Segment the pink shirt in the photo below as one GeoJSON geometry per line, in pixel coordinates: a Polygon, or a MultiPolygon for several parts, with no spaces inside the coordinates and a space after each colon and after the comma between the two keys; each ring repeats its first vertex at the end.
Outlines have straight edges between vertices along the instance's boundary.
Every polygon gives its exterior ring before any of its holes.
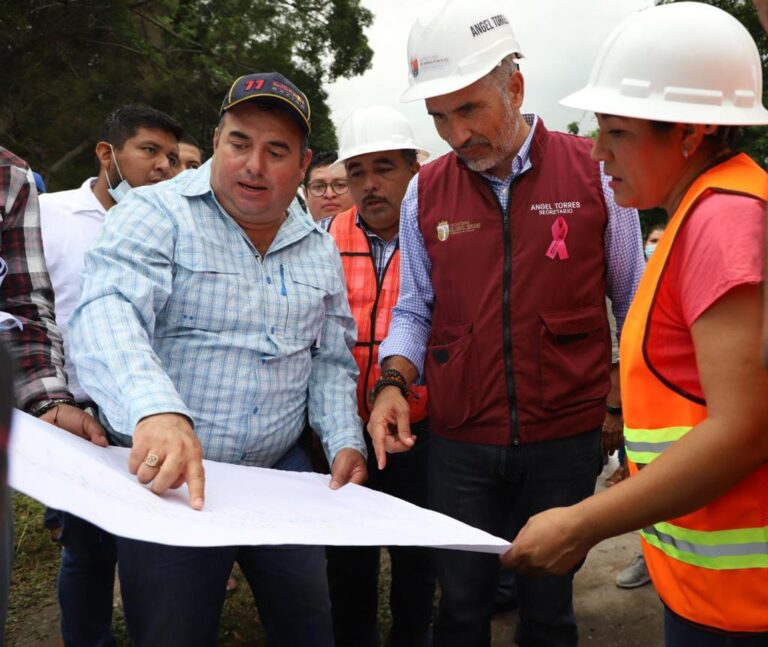
{"type": "Polygon", "coordinates": [[[700,201],[679,231],[664,274],[660,280],[647,348],[650,361],[664,377],[690,394],[703,399],[703,393],[699,379],[693,342],[690,330],[694,322],[711,306],[731,289],[740,285],[761,283],[763,279],[763,242],[765,223],[765,205],[760,201],[750,197],[720,193],[712,193],[700,201]]]}

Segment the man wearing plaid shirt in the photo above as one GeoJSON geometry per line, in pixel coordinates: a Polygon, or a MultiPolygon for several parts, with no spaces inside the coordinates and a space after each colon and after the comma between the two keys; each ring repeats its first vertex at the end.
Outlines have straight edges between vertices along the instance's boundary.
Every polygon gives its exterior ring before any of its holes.
{"type": "Polygon", "coordinates": [[[18,406],[47,421],[106,447],[103,429],[87,414],[77,407],[67,387],[61,336],[55,324],[53,294],[43,255],[37,192],[31,171],[25,162],[0,146],[0,336],[8,345],[17,363],[16,397],[18,406]]]}
{"type": "MultiPolygon", "coordinates": [[[[25,162],[0,146],[0,340],[10,350],[18,369],[15,392],[18,406],[47,421],[102,446],[107,444],[103,428],[90,416],[77,407],[68,389],[63,366],[64,361],[61,336],[55,324],[53,294],[43,255],[37,195],[33,175],[25,162]]],[[[10,579],[12,530],[10,504],[7,499],[0,502],[0,514],[6,518],[0,533],[0,643],[7,604],[7,592],[10,579]]],[[[7,372],[9,366],[1,364],[7,372]]]]}
{"type": "MultiPolygon", "coordinates": [[[[339,255],[331,238],[309,221],[293,200],[308,165],[309,104],[304,94],[280,74],[251,74],[236,80],[225,98],[213,140],[213,158],[199,168],[157,185],[133,189],[112,211],[93,247],[86,255],[81,301],[71,320],[73,356],[83,385],[99,406],[117,443],[132,444],[128,469],[159,494],[186,481],[192,507],[201,509],[204,501],[203,459],[308,472],[310,462],[298,444],[308,411],[310,425],[320,434],[331,469],[331,488],[366,480],[365,447],[355,399],[356,366],[350,351],[356,329],[346,299],[339,255]]],[[[237,560],[252,589],[270,642],[288,645],[334,645],[323,547],[310,546],[186,548],[116,538],[126,620],[132,641],[140,645],[216,645],[218,620],[231,567],[237,560]]]]}

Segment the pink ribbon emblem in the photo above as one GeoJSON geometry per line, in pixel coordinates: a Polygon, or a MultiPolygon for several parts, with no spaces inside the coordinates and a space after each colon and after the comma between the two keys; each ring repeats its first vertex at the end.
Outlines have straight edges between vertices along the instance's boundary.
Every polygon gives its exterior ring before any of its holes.
{"type": "Polygon", "coordinates": [[[566,221],[561,215],[553,224],[551,228],[553,239],[546,253],[547,257],[554,260],[558,255],[561,260],[567,260],[569,256],[566,245],[565,239],[568,232],[568,226],[566,221]]]}

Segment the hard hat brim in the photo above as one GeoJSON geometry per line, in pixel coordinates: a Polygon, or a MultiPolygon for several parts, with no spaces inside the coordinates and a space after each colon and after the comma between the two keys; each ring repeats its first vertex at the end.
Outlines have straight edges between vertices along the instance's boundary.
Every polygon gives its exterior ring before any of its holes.
{"type": "Polygon", "coordinates": [[[399,100],[403,103],[407,103],[431,98],[446,95],[465,88],[480,79],[493,69],[493,66],[489,70],[463,77],[447,79],[437,79],[411,84],[401,95],[399,100]]]}
{"type": "Polygon", "coordinates": [[[731,104],[720,104],[700,105],[684,102],[665,100],[658,97],[652,97],[647,99],[623,96],[611,89],[602,89],[588,86],[561,99],[559,103],[563,106],[608,115],[675,123],[683,123],[737,126],[763,125],[768,124],[768,111],[760,103],[750,108],[738,107],[731,104]]]}
{"type": "Polygon", "coordinates": [[[424,160],[428,159],[432,153],[413,142],[406,142],[400,144],[381,142],[373,142],[375,143],[361,145],[348,150],[340,151],[339,157],[331,166],[340,164],[354,157],[377,152],[382,152],[398,150],[414,150],[422,155],[424,160]]]}
{"type": "Polygon", "coordinates": [[[452,93],[466,88],[490,73],[496,68],[504,57],[513,54],[516,60],[524,58],[523,54],[516,49],[507,48],[501,52],[501,57],[491,64],[464,74],[416,82],[412,80],[410,86],[400,95],[400,102],[405,103],[427,99],[452,93]]]}

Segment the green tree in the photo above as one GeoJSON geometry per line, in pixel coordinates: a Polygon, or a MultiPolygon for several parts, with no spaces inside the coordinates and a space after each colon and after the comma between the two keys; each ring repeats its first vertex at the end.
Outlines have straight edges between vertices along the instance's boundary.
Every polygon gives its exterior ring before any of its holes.
{"type": "Polygon", "coordinates": [[[254,71],[280,71],[305,91],[311,102],[313,130],[310,144],[317,149],[337,147],[323,83],[339,78],[363,73],[370,65],[372,53],[363,30],[372,23],[372,14],[356,0],[126,0],[7,0],[0,15],[0,80],[7,99],[0,104],[0,141],[44,174],[52,190],[74,187],[93,170],[93,148],[105,117],[118,106],[133,102],[145,103],[174,115],[204,146],[209,146],[222,98],[233,78],[254,71]]]}
{"type": "MultiPolygon", "coordinates": [[[[719,8],[729,13],[738,19],[749,31],[756,43],[761,56],[764,82],[763,87],[763,105],[768,104],[768,86],[765,82],[768,78],[768,37],[760,24],[757,14],[751,1],[745,0],[699,0],[705,3],[719,8]]],[[[745,152],[764,167],[768,164],[768,129],[751,127],[742,129],[736,144],[737,149],[745,152]]],[[[681,0],[658,0],[655,4],[668,4],[681,0]]]]}
{"type": "Polygon", "coordinates": [[[566,128],[568,133],[575,135],[578,135],[580,129],[579,124],[577,121],[573,121],[568,124],[566,128]]]}

